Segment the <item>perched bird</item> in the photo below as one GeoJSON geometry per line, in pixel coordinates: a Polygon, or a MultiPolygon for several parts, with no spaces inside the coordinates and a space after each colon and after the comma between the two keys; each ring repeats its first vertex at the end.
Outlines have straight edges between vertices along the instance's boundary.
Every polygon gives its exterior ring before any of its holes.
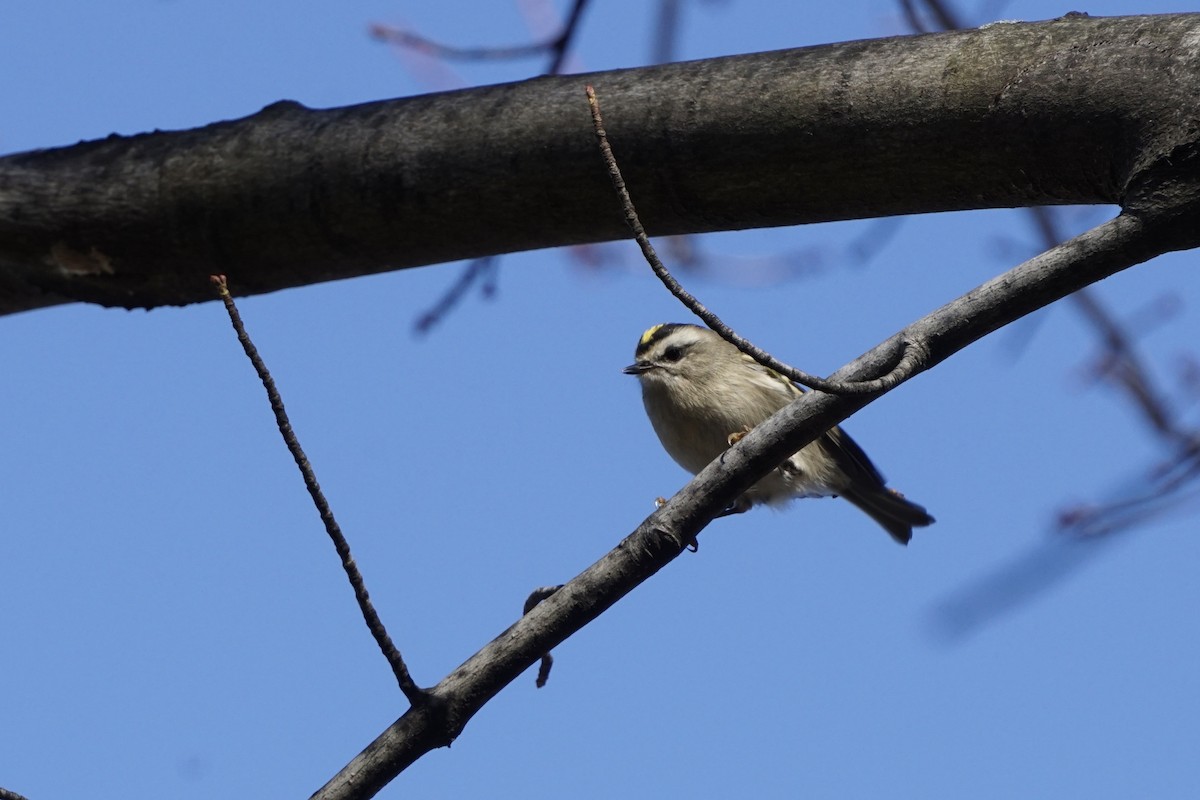
{"type": "MultiPolygon", "coordinates": [[[[662,324],[651,327],[639,338],[634,362],[622,371],[639,378],[646,412],[666,452],[687,471],[697,474],[744,434],[790,403],[804,391],[778,373],[757,363],[711,330],[690,324],[662,324]]],[[[730,514],[745,511],[755,504],[782,505],[798,497],[841,496],[866,513],[902,545],[911,539],[913,527],[928,526],[935,521],[924,509],[886,486],[884,479],[863,451],[839,426],[833,428],[792,456],[747,491],[729,510],[730,514]]]]}

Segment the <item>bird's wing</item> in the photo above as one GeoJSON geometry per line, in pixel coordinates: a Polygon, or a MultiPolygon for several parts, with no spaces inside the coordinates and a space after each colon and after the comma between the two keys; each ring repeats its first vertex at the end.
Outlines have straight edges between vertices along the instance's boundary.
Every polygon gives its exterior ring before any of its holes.
{"type": "Polygon", "coordinates": [[[872,486],[882,487],[886,484],[884,477],[857,443],[839,427],[835,426],[818,440],[820,445],[838,464],[851,480],[851,484],[865,487],[872,486]]]}

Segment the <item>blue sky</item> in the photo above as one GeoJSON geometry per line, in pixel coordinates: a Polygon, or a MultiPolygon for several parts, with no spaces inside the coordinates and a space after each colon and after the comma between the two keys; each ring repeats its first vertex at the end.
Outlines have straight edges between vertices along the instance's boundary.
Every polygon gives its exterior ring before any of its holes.
{"type": "MultiPolygon", "coordinates": [[[[697,554],[686,554],[560,648],[548,688],[525,675],[480,712],[453,747],[426,756],[380,796],[660,797],[1188,797],[1196,786],[1200,693],[1193,611],[1200,603],[1193,507],[1079,555],[1077,567],[1027,602],[957,640],[938,635],[937,610],[997,571],[1051,545],[1050,523],[1063,505],[1110,496],[1160,454],[1124,403],[1087,380],[1097,348],[1073,310],[1058,306],[990,337],[856,415],[846,426],[896,486],[939,518],[902,549],[845,502],[817,500],[714,522],[697,554]]],[[[404,710],[404,702],[360,620],[351,593],[219,303],[142,313],[72,305],[0,319],[5,424],[0,427],[0,642],[0,785],[34,798],[307,797],[404,710]]],[[[620,373],[644,327],[688,318],[641,265],[631,242],[604,246],[602,270],[563,250],[504,257],[494,299],[473,295],[425,338],[412,325],[460,273],[446,265],[250,297],[239,304],[356,555],[378,607],[420,684],[431,685],[513,621],[532,587],[568,580],[612,547],[687,477],[660,449],[642,413],[636,382],[620,373]]],[[[531,76],[541,61],[445,66],[419,62],[367,38],[370,22],[406,25],[443,42],[511,44],[529,38],[529,20],[517,3],[134,1],[98,3],[0,5],[0,153],[238,117],[286,97],[318,108],[531,76]]],[[[718,263],[795,251],[824,254],[819,268],[786,282],[766,271],[713,271],[687,279],[692,290],[746,336],[803,369],[826,374],[908,323],[1026,257],[1036,240],[1020,212],[995,211],[908,218],[867,265],[841,256],[871,222],[712,235],[696,242],[718,263]]],[[[680,58],[698,58],[900,33],[895,3],[875,0],[806,4],[803,15],[777,3],[728,0],[685,5],[680,58]]],[[[1098,291],[1124,318],[1141,319],[1139,343],[1165,380],[1200,338],[1193,253],[1162,258],[1105,282],[1098,291]],[[1172,315],[1148,314],[1166,296],[1181,302],[1172,315]]],[[[653,25],[644,3],[599,3],[586,15],[575,68],[595,70],[643,64],[653,25]]],[[[1056,2],[1010,2],[991,18],[1044,19],[1069,10],[1056,2]]],[[[1092,15],[1185,10],[1173,3],[1090,1],[1092,15]]],[[[1076,230],[1111,210],[1064,210],[1076,230]]]]}

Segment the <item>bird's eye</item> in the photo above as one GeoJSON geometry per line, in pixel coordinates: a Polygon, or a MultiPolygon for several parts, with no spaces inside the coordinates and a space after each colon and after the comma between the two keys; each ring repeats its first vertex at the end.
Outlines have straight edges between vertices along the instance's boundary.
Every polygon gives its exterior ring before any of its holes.
{"type": "Polygon", "coordinates": [[[683,348],[679,346],[671,346],[666,349],[663,354],[664,361],[677,362],[683,357],[683,348]]]}

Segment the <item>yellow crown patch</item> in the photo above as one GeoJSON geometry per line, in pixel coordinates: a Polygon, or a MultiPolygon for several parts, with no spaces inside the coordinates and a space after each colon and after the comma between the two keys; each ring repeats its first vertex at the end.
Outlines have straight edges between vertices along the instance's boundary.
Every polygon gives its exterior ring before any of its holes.
{"type": "Polygon", "coordinates": [[[657,331],[664,326],[660,323],[649,328],[642,334],[639,343],[641,345],[646,345],[657,331]]]}

